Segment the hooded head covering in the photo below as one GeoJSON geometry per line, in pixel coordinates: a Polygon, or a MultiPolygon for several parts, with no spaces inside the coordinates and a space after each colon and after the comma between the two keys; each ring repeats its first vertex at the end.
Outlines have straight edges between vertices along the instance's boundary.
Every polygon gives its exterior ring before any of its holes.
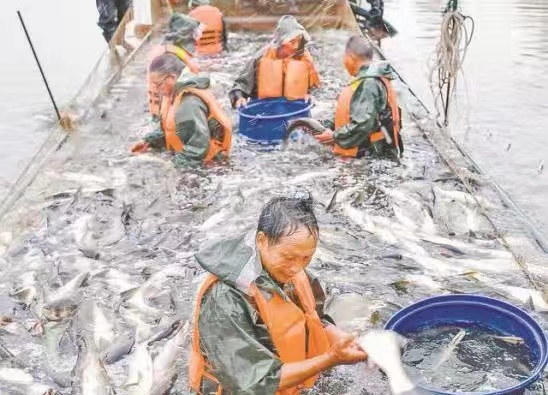
{"type": "Polygon", "coordinates": [[[205,5],[209,5],[211,1],[207,0],[189,0],[188,5],[189,8],[205,5]]]}
{"type": "Polygon", "coordinates": [[[310,36],[302,25],[298,22],[294,16],[290,15],[286,15],[281,17],[277,24],[272,42],[277,48],[286,42],[291,40],[299,36],[303,36],[304,43],[310,42],[310,36]]]}
{"type": "Polygon", "coordinates": [[[195,49],[195,40],[201,23],[195,19],[183,14],[177,13],[173,13],[169,22],[168,28],[168,32],[165,36],[165,41],[169,42],[186,50],[191,53],[194,53],[195,49]]]}

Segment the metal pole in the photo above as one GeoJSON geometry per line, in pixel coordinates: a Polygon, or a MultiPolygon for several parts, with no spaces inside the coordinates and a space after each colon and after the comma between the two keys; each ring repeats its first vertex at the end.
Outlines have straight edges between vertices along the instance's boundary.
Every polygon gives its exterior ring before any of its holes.
{"type": "Polygon", "coordinates": [[[39,60],[31,39],[28,32],[20,11],[16,11],[19,18],[32,51],[40,72],[50,98],[53,105],[59,121],[61,121],[61,116],[50,88],[39,60]]]}

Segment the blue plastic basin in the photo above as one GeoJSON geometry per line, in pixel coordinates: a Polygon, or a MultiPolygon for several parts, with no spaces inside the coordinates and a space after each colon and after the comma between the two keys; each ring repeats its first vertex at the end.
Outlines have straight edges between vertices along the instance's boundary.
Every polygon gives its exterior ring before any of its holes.
{"type": "MultiPolygon", "coordinates": [[[[475,392],[474,394],[492,395],[511,394],[522,394],[527,387],[541,379],[548,360],[548,339],[539,324],[526,312],[508,303],[495,299],[483,296],[462,294],[440,296],[426,299],[401,310],[394,315],[385,326],[385,329],[393,330],[405,336],[406,334],[442,325],[453,324],[464,327],[469,326],[477,326],[486,327],[505,334],[523,338],[531,351],[535,368],[531,372],[530,377],[513,387],[492,392],[475,392]]],[[[453,392],[447,392],[422,386],[423,388],[434,394],[464,394],[453,392]]]]}
{"type": "Polygon", "coordinates": [[[244,136],[253,141],[265,144],[276,144],[281,142],[285,135],[288,121],[295,118],[306,117],[310,117],[310,110],[313,104],[302,100],[290,101],[284,98],[277,98],[275,99],[264,99],[252,101],[247,106],[239,107],[239,133],[244,136]]]}

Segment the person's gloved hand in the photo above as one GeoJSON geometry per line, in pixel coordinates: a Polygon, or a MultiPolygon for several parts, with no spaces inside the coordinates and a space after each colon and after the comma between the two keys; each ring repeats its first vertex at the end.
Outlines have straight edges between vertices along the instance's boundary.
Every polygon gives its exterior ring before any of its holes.
{"type": "Polygon", "coordinates": [[[370,367],[377,366],[388,376],[393,394],[400,394],[414,389],[414,385],[408,377],[404,370],[401,360],[401,349],[405,342],[405,338],[392,331],[380,330],[373,330],[359,338],[358,342],[362,348],[368,355],[368,363],[370,367]]]}
{"type": "Polygon", "coordinates": [[[320,134],[314,136],[317,141],[323,144],[329,144],[333,143],[334,139],[333,138],[333,131],[329,129],[326,129],[325,131],[320,134]]]}
{"type": "Polygon", "coordinates": [[[143,141],[140,141],[132,146],[131,148],[131,152],[137,154],[144,153],[148,151],[150,147],[149,144],[143,141]]]}

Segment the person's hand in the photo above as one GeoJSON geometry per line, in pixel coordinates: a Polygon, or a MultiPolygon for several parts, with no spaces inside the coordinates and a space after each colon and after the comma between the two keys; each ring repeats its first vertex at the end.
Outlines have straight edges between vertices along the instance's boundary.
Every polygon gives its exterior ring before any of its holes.
{"type": "Polygon", "coordinates": [[[307,94],[304,99],[306,103],[307,102],[311,104],[314,105],[316,104],[316,100],[314,96],[309,94],[307,94]]]}
{"type": "Polygon", "coordinates": [[[249,99],[241,97],[243,98],[240,98],[236,101],[235,106],[236,108],[240,108],[241,106],[245,106],[248,102],[248,100],[249,99]]]}
{"type": "Polygon", "coordinates": [[[325,131],[320,134],[314,136],[316,140],[322,144],[329,144],[333,143],[334,139],[333,138],[333,131],[329,129],[326,129],[325,131]]]}
{"type": "Polygon", "coordinates": [[[332,346],[330,352],[330,356],[335,364],[352,364],[363,361],[367,360],[367,354],[360,346],[356,341],[356,337],[352,335],[347,335],[342,337],[336,342],[332,346]]]}
{"type": "Polygon", "coordinates": [[[196,74],[200,73],[201,70],[199,65],[191,59],[186,59],[185,62],[187,66],[192,73],[196,74]]]}
{"type": "Polygon", "coordinates": [[[131,152],[135,154],[137,154],[144,153],[148,151],[150,147],[149,144],[143,141],[140,141],[132,146],[131,148],[131,152]]]}

